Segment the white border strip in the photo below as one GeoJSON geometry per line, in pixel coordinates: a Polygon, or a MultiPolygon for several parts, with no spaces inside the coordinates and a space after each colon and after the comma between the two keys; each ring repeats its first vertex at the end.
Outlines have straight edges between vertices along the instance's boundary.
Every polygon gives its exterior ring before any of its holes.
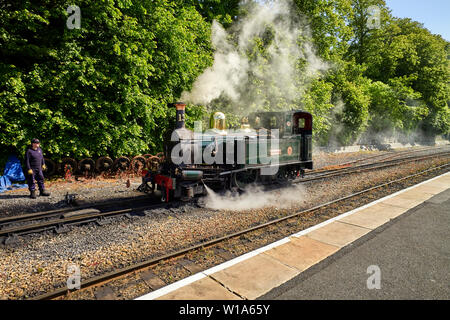
{"type": "Polygon", "coordinates": [[[263,247],[257,249],[228,261],[204,271],[203,272],[204,274],[208,276],[212,274],[230,267],[240,262],[244,261],[261,253],[281,245],[290,242],[290,241],[289,237],[287,237],[282,239],[263,247]]]}
{"type": "Polygon", "coordinates": [[[137,298],[134,300],[152,300],[167,294],[192,283],[198,280],[205,278],[214,273],[222,270],[253,257],[263,252],[288,242],[290,241],[288,237],[280,240],[266,246],[247,253],[225,262],[221,264],[183,279],[164,287],[137,298]]]}
{"type": "MultiPolygon", "coordinates": [[[[335,221],[343,218],[381,202],[394,197],[400,194],[447,175],[450,175],[450,171],[446,173],[422,182],[377,200],[333,218],[331,218],[323,222],[295,234],[286,237],[280,240],[255,250],[242,255],[211,268],[188,277],[137,298],[134,300],[152,300],[160,297],[208,276],[219,271],[223,270],[257,255],[264,252],[291,241],[289,237],[299,237],[335,221]]],[[[405,212],[409,210],[405,208],[405,212]]]]}
{"type": "Polygon", "coordinates": [[[206,275],[201,272],[198,273],[193,275],[166,286],[159,289],[151,292],[135,299],[133,300],[153,300],[159,297],[167,294],[176,290],[180,288],[188,285],[194,282],[202,279],[206,277],[206,275]]]}

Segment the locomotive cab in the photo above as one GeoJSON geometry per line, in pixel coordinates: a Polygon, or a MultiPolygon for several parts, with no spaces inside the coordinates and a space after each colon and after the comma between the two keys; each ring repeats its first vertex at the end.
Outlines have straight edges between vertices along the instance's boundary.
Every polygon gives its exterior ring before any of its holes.
{"type": "Polygon", "coordinates": [[[295,112],[292,117],[293,119],[293,134],[307,134],[311,135],[312,133],[312,116],[310,113],[304,112],[295,112]]]}
{"type": "Polygon", "coordinates": [[[294,135],[301,135],[301,160],[307,162],[308,165],[307,168],[312,169],[312,114],[305,112],[298,111],[300,112],[296,112],[292,115],[293,121],[293,126],[292,130],[294,135]]]}
{"type": "Polygon", "coordinates": [[[249,121],[255,129],[267,129],[270,135],[273,129],[279,129],[280,155],[280,161],[287,163],[294,162],[301,162],[301,166],[308,169],[312,169],[312,114],[301,110],[296,111],[278,112],[262,112],[252,113],[249,117],[249,121]]]}

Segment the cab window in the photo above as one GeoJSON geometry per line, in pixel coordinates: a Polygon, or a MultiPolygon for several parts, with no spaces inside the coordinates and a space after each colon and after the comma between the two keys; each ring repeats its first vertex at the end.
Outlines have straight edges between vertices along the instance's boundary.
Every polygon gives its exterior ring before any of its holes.
{"type": "Polygon", "coordinates": [[[298,128],[300,129],[304,129],[305,127],[305,119],[303,118],[299,118],[298,121],[298,128]]]}
{"type": "Polygon", "coordinates": [[[277,120],[276,116],[274,116],[270,118],[270,129],[274,129],[277,128],[277,120]]]}

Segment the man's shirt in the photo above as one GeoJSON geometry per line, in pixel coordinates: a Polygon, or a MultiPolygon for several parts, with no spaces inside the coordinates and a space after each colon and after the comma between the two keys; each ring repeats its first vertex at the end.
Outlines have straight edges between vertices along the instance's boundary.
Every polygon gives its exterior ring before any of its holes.
{"type": "Polygon", "coordinates": [[[27,170],[34,169],[41,169],[43,164],[44,164],[44,159],[41,148],[39,146],[35,151],[31,148],[27,149],[25,157],[25,161],[27,169],[27,170]]]}

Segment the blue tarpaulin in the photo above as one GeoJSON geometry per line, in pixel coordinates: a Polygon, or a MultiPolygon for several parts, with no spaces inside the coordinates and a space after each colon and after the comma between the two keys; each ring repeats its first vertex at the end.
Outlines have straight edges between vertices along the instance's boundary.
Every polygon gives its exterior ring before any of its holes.
{"type": "Polygon", "coordinates": [[[11,185],[11,181],[5,176],[0,176],[0,193],[6,191],[8,187],[12,186],[11,185]]]}
{"type": "Polygon", "coordinates": [[[12,181],[23,181],[26,179],[25,178],[20,161],[15,155],[10,155],[7,161],[3,175],[10,179],[12,181]]]}
{"type": "Polygon", "coordinates": [[[12,182],[21,182],[25,180],[25,176],[24,176],[21,164],[18,158],[14,155],[10,155],[7,161],[4,172],[3,176],[0,176],[0,193],[5,191],[20,188],[24,188],[28,186],[25,184],[12,184],[12,182]]]}

